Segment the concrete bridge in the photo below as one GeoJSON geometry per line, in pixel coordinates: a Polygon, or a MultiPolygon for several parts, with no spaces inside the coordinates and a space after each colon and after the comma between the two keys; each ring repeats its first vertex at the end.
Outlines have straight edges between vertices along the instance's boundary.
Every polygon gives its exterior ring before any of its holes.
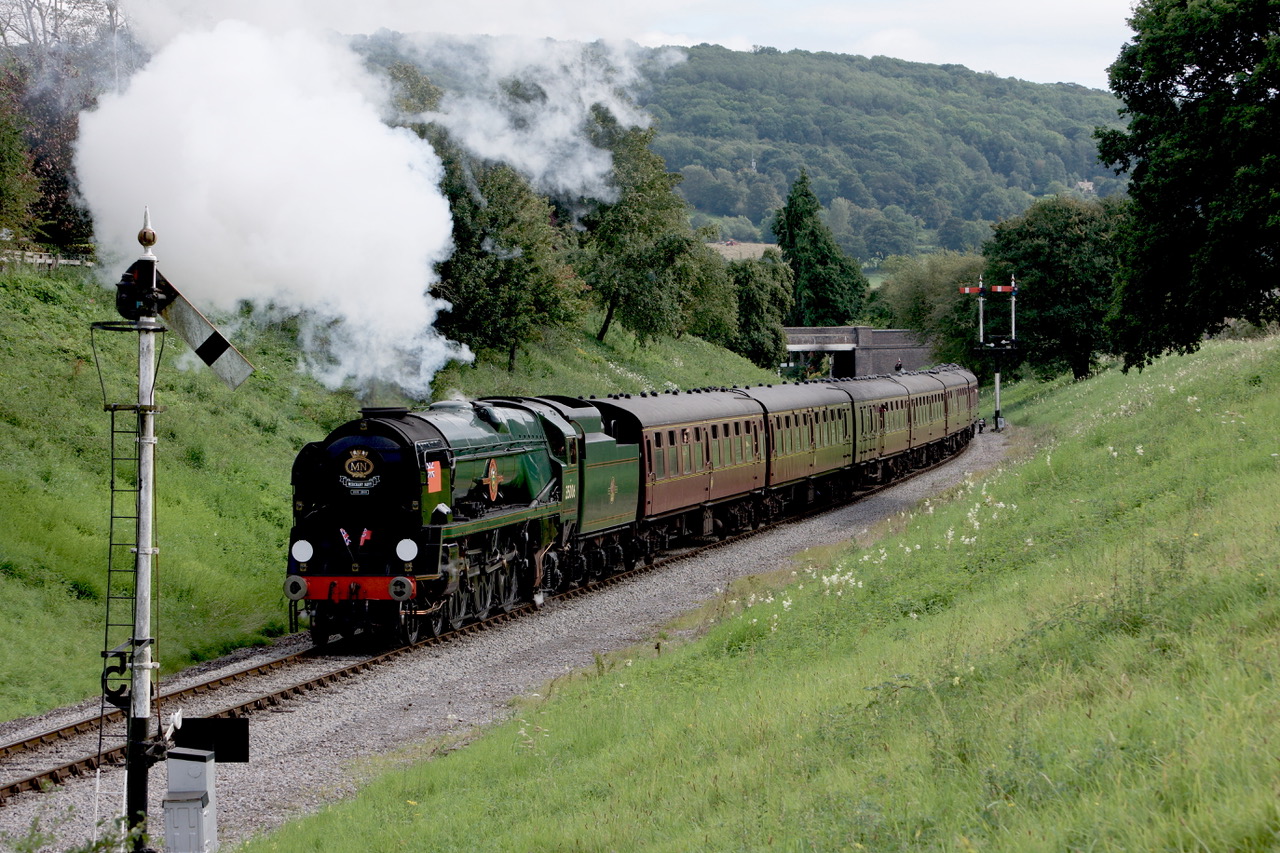
{"type": "Polygon", "coordinates": [[[863,326],[843,327],[784,327],[788,342],[788,352],[827,353],[831,355],[831,376],[848,377],[893,373],[900,359],[903,370],[909,371],[928,368],[933,364],[929,347],[921,343],[912,330],[884,330],[863,326]]]}

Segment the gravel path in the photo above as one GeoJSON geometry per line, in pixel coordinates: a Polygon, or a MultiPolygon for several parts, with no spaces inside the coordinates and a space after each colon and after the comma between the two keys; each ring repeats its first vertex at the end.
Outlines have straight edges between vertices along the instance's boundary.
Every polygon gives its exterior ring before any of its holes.
{"type": "MultiPolygon", "coordinates": [[[[708,599],[734,579],[783,567],[791,556],[809,547],[845,542],[885,519],[963,480],[967,473],[991,469],[1006,455],[1008,432],[980,434],[960,459],[882,493],[812,519],[788,525],[570,601],[552,603],[541,612],[502,628],[406,656],[323,693],[295,700],[250,718],[251,763],[217,766],[219,839],[226,847],[355,792],[361,779],[356,763],[447,734],[465,735],[470,729],[507,717],[511,697],[534,691],[554,677],[594,664],[595,655],[650,640],[659,627],[708,599]]],[[[72,813],[59,834],[69,845],[90,837],[94,810],[94,781],[74,780],[52,794],[19,796],[0,808],[0,833],[23,833],[39,813],[48,818],[72,813]]],[[[150,813],[155,834],[163,835],[162,799],[166,789],[164,764],[152,770],[150,813]]],[[[245,651],[201,669],[240,669],[275,652],[245,651]]],[[[103,774],[103,788],[121,790],[123,773],[114,769],[103,774]]],[[[0,735],[21,728],[21,722],[0,727],[0,735]]],[[[191,707],[186,713],[198,717],[202,710],[191,707]]]]}

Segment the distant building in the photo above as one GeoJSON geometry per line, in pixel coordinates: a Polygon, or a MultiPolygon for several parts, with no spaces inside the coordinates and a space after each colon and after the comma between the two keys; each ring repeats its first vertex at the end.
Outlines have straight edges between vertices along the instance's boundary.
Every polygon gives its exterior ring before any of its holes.
{"type": "Polygon", "coordinates": [[[779,249],[776,244],[768,243],[746,242],[734,240],[726,240],[724,241],[708,243],[709,247],[730,261],[748,259],[760,259],[767,249],[779,249]]]}

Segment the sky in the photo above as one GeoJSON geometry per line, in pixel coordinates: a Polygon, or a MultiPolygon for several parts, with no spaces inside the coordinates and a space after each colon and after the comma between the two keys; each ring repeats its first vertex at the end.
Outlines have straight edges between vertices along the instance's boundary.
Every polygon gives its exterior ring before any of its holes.
{"type": "MultiPolygon", "coordinates": [[[[1107,89],[1106,70],[1132,33],[1127,23],[1134,0],[1074,0],[1068,3],[1042,3],[1025,0],[984,0],[962,3],[951,0],[623,0],[617,4],[594,0],[447,0],[232,0],[135,0],[135,6],[166,7],[173,29],[190,26],[195,19],[243,15],[258,22],[271,17],[283,28],[302,18],[346,33],[371,32],[381,27],[408,32],[536,36],[584,40],[631,40],[647,46],[712,43],[743,51],[756,46],[890,57],[936,64],[958,63],[971,69],[1043,83],[1068,82],[1107,89]]],[[[164,14],[147,15],[163,40],[164,14]]]]}

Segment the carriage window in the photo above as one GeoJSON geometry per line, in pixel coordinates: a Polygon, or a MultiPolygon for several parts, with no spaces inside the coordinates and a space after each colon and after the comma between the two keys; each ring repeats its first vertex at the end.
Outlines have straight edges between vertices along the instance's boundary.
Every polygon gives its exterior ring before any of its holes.
{"type": "Polygon", "coordinates": [[[682,445],[688,445],[690,442],[690,431],[687,427],[681,430],[681,441],[682,445]]]}
{"type": "Polygon", "coordinates": [[[656,432],[654,436],[655,443],[655,447],[662,448],[663,444],[663,436],[661,432],[656,432]]]}
{"type": "Polygon", "coordinates": [[[702,432],[701,427],[694,427],[694,442],[701,442],[702,438],[702,432]]]}
{"type": "Polygon", "coordinates": [[[711,438],[714,440],[719,438],[719,432],[718,425],[714,424],[711,427],[711,438]]]}
{"type": "Polygon", "coordinates": [[[733,426],[734,428],[734,435],[737,436],[741,434],[741,422],[734,422],[733,426]]]}

